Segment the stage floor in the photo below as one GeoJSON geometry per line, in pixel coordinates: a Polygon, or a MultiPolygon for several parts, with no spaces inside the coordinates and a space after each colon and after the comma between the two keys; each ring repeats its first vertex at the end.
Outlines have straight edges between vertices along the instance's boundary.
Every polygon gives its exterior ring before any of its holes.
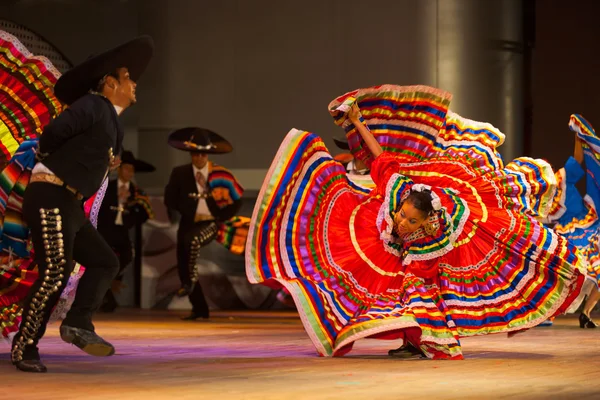
{"type": "Polygon", "coordinates": [[[596,399],[600,398],[600,330],[581,330],[574,316],[558,318],[552,327],[539,327],[510,339],[505,334],[463,339],[464,361],[442,361],[390,359],[386,350],[395,347],[395,342],[364,340],[357,343],[351,353],[341,358],[321,358],[317,356],[296,314],[292,312],[218,312],[210,322],[186,322],[178,320],[183,313],[125,310],[112,315],[98,315],[96,330],[117,347],[116,355],[106,358],[93,358],[59,340],[57,324],[50,325],[41,346],[42,357],[49,369],[48,374],[24,374],[10,365],[7,343],[0,354],[1,391],[6,399],[180,399],[286,399],[385,399],[422,398],[437,399],[596,399]]]}

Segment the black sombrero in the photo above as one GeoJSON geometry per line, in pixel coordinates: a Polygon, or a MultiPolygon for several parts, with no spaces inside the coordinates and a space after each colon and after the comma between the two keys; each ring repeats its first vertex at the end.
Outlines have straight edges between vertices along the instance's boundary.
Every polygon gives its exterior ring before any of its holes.
{"type": "Polygon", "coordinates": [[[343,150],[350,150],[350,147],[348,142],[346,138],[344,137],[345,138],[334,137],[333,139],[337,147],[343,150]]]}
{"type": "Polygon", "coordinates": [[[124,150],[121,155],[121,164],[129,164],[134,166],[135,172],[153,172],[157,169],[153,165],[144,161],[135,158],[132,152],[124,150]]]}
{"type": "Polygon", "coordinates": [[[139,37],[110,50],[92,57],[80,64],[69,70],[59,78],[54,88],[55,94],[62,103],[71,104],[89,91],[94,89],[98,83],[103,77],[119,68],[125,67],[129,70],[130,77],[133,81],[137,81],[145,70],[153,54],[154,46],[152,37],[144,35],[139,37]]]}
{"type": "Polygon", "coordinates": [[[222,154],[231,152],[233,149],[232,145],[223,137],[216,133],[206,129],[195,127],[189,127],[187,128],[180,129],[170,134],[168,138],[168,144],[177,149],[191,152],[195,152],[211,154],[222,154]]]}

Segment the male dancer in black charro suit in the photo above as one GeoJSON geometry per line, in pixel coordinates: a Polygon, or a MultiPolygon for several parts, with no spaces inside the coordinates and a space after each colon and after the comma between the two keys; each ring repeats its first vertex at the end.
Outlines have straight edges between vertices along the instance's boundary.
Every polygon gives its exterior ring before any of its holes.
{"type": "Polygon", "coordinates": [[[12,362],[20,370],[28,372],[46,372],[46,367],[40,360],[37,344],[43,335],[52,310],[62,292],[76,261],[86,267],[86,271],[80,281],[74,302],[60,328],[61,338],[91,355],[106,356],[114,354],[114,347],[95,333],[92,318],[119,267],[118,260],[108,245],[85,216],[82,201],[98,191],[110,168],[119,165],[118,156],[122,151],[123,130],[118,118],[119,113],[136,102],[135,90],[136,82],[152,57],[153,45],[151,38],[143,36],[88,60],[65,73],[55,85],[55,93],[59,100],[69,105],[66,110],[46,126],[39,140],[38,162],[32,171],[31,179],[24,196],[23,215],[30,230],[39,276],[32,286],[23,308],[23,320],[14,338],[11,353],[12,362]]]}

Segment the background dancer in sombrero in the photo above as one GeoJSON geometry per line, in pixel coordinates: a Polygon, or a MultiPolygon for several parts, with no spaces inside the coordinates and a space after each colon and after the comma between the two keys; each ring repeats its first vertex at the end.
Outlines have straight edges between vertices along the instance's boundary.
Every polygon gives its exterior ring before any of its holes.
{"type": "Polygon", "coordinates": [[[233,147],[226,139],[214,132],[201,128],[191,127],[181,129],[170,134],[168,141],[172,147],[190,153],[191,163],[176,167],[172,171],[164,195],[165,204],[171,214],[179,214],[179,224],[177,234],[177,264],[181,286],[178,295],[182,297],[188,295],[192,306],[192,313],[183,320],[205,320],[209,318],[209,308],[198,280],[198,272],[196,264],[201,249],[215,239],[234,254],[243,254],[245,248],[249,222],[249,218],[236,216],[242,204],[243,189],[233,174],[225,168],[209,161],[209,155],[230,153],[233,147]]]}
{"type": "Polygon", "coordinates": [[[133,252],[130,231],[134,226],[139,226],[154,216],[148,196],[133,180],[136,173],[153,172],[156,167],[144,161],[135,158],[132,152],[124,150],[120,158],[121,162],[118,168],[118,177],[109,182],[98,216],[98,231],[111,247],[119,259],[119,271],[105,297],[101,308],[102,312],[112,312],[119,306],[114,294],[120,292],[126,268],[131,262],[133,258],[133,252]]]}
{"type": "Polygon", "coordinates": [[[85,216],[81,200],[91,197],[99,188],[110,168],[118,164],[118,156],[122,150],[123,130],[118,119],[119,113],[136,102],[136,82],[148,64],[153,52],[153,43],[149,37],[140,37],[116,48],[89,59],[61,76],[54,87],[55,96],[70,107],[45,127],[39,141],[38,162],[34,168],[23,201],[23,215],[30,230],[39,276],[31,287],[23,312],[23,320],[13,342],[11,353],[12,362],[18,369],[28,372],[46,372],[46,367],[40,360],[37,344],[43,335],[52,309],[64,287],[75,261],[85,265],[86,271],[80,281],[74,302],[60,328],[61,338],[65,341],[76,345],[89,354],[99,356],[108,356],[114,354],[114,347],[96,334],[91,320],[119,267],[118,260],[110,248],[85,216]]]}
{"type": "Polygon", "coordinates": [[[521,157],[505,166],[496,150],[505,136],[491,125],[468,120],[448,111],[451,94],[425,86],[406,87],[387,85],[350,92],[333,101],[329,108],[337,124],[344,126],[353,155],[365,161],[378,188],[371,192],[349,182],[342,166],[333,160],[321,139],[312,133],[292,130],[284,140],[264,182],[252,219],[246,252],[248,279],[254,283],[275,281],[289,289],[296,303],[304,326],[320,355],[341,355],[349,351],[355,341],[361,338],[402,339],[403,346],[394,353],[424,355],[430,358],[462,358],[459,337],[525,330],[566,309],[577,295],[584,280],[584,262],[569,243],[534,219],[545,214],[554,191],[554,175],[546,162],[521,157]],[[356,101],[363,115],[356,110],[347,113],[356,101]]]}
{"type": "Polygon", "coordinates": [[[600,183],[598,179],[600,175],[600,140],[596,135],[592,125],[580,115],[575,114],[570,117],[569,127],[575,134],[575,144],[573,156],[568,159],[564,167],[556,173],[558,188],[551,211],[545,221],[551,224],[554,230],[565,237],[579,248],[588,261],[588,274],[596,281],[586,289],[587,299],[579,317],[580,328],[597,328],[597,324],[593,321],[590,314],[600,298],[598,287],[600,283],[600,220],[598,216],[598,208],[600,204],[600,183]],[[582,197],[575,184],[585,177],[586,196],[582,197]]]}

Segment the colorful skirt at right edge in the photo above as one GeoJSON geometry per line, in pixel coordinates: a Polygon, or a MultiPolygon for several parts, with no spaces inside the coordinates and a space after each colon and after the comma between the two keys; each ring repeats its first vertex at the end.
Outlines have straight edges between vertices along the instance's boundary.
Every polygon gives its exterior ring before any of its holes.
{"type": "MultiPolygon", "coordinates": [[[[600,221],[597,210],[600,203],[600,139],[596,135],[592,125],[580,115],[575,114],[570,117],[569,128],[581,139],[584,155],[585,169],[571,156],[564,165],[556,174],[558,189],[549,214],[545,221],[551,225],[555,231],[569,240],[573,245],[577,247],[588,262],[588,275],[594,280],[596,288],[600,283],[600,221]],[[585,176],[586,195],[582,197],[575,185],[585,176]]],[[[583,290],[580,299],[574,303],[569,311],[573,311],[577,308],[584,297],[594,285],[590,285],[583,290]]]]}

